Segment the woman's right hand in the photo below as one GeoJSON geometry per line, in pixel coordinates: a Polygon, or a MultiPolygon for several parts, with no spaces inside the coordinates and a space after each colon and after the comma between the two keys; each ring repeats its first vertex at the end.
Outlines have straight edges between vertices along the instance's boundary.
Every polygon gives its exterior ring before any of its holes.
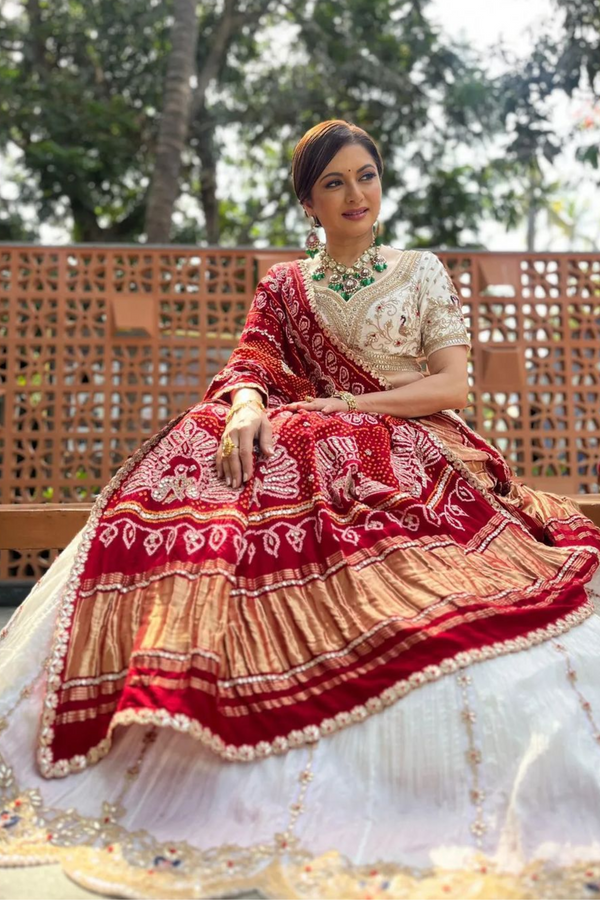
{"type": "Polygon", "coordinates": [[[244,406],[237,411],[226,426],[216,457],[217,474],[219,478],[225,478],[227,484],[235,488],[248,481],[253,472],[254,461],[253,457],[254,441],[258,440],[260,451],[267,457],[273,456],[272,427],[265,411],[261,412],[256,406],[244,406]],[[228,436],[234,444],[234,450],[227,456],[223,456],[223,442],[228,436]]]}

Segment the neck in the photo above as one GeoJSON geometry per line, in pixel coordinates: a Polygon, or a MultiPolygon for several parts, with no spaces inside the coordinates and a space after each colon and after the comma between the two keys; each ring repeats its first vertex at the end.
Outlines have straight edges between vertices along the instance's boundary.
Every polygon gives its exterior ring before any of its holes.
{"type": "Polygon", "coordinates": [[[365,250],[371,245],[373,238],[372,233],[370,230],[368,233],[354,238],[347,238],[327,237],[326,244],[326,249],[330,256],[337,262],[345,266],[350,266],[354,264],[365,250]]]}

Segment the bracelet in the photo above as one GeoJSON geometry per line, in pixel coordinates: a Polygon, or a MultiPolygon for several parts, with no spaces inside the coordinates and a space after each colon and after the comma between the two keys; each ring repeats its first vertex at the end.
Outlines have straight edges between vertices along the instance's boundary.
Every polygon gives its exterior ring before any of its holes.
{"type": "Polygon", "coordinates": [[[343,391],[334,392],[333,396],[343,400],[347,403],[349,411],[357,410],[357,405],[355,397],[352,393],[343,391]]]}
{"type": "Polygon", "coordinates": [[[262,412],[265,408],[264,404],[260,400],[254,399],[244,401],[231,407],[227,414],[226,419],[226,424],[228,424],[237,411],[248,406],[254,405],[262,412]]]}

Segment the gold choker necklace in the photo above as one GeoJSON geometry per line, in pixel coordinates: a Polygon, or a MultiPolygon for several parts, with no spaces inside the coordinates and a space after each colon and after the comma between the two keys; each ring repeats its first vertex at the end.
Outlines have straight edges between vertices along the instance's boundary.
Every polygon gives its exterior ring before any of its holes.
{"type": "Polygon", "coordinates": [[[321,250],[319,254],[319,263],[312,276],[312,280],[319,281],[324,280],[329,269],[330,273],[327,287],[337,292],[344,300],[348,300],[362,287],[367,286],[375,281],[374,272],[383,272],[387,267],[387,262],[374,242],[365,250],[353,265],[346,266],[333,259],[326,249],[321,250]]]}

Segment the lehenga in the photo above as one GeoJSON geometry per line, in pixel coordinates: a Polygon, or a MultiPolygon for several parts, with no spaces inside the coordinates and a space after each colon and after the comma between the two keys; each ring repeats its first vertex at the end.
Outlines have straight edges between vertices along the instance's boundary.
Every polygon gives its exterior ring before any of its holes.
{"type": "Polygon", "coordinates": [[[281,407],[291,401],[347,389],[356,394],[389,389],[397,372],[419,368],[418,359],[448,345],[470,344],[458,298],[440,259],[428,251],[404,251],[385,276],[346,301],[311,280],[310,261],[277,264],[259,284],[238,348],[199,404],[183,413],[137,451],[98,497],[86,526],[38,583],[1,635],[1,860],[5,866],[57,861],[71,877],[92,890],[130,897],[210,897],[252,889],[267,897],[587,897],[600,889],[600,533],[567,497],[533,490],[517,479],[501,455],[452,410],[411,420],[363,413],[292,412],[281,407]],[[269,460],[256,455],[254,476],[237,490],[216,478],[215,457],[232,388],[257,387],[267,400],[276,451],[269,460]]]}

